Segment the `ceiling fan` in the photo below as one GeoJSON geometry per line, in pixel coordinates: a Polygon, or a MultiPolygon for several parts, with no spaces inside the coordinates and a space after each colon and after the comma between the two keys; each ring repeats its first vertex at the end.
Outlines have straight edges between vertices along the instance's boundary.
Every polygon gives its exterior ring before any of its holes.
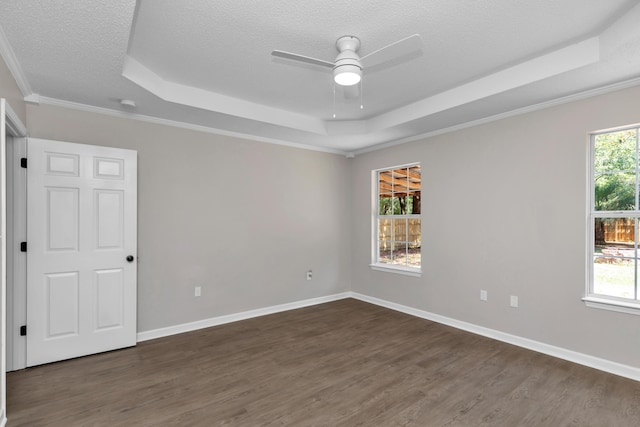
{"type": "Polygon", "coordinates": [[[337,39],[336,46],[339,53],[333,62],[288,52],[277,50],[272,51],[273,56],[306,63],[332,69],[335,83],[342,86],[350,86],[358,84],[361,80],[363,69],[381,65],[389,62],[392,66],[397,64],[392,62],[402,57],[421,51],[422,47],[422,42],[419,34],[415,34],[397,41],[361,57],[357,53],[360,47],[360,39],[354,36],[343,36],[337,39]]]}

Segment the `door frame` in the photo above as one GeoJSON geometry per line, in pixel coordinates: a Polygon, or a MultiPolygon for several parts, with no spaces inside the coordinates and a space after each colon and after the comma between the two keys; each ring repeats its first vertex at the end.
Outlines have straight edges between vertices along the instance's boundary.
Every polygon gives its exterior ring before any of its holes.
{"type": "MultiPolygon", "coordinates": [[[[4,276],[0,282],[0,291],[2,295],[2,301],[0,307],[0,316],[2,316],[2,326],[0,344],[0,427],[6,425],[6,391],[7,345],[7,341],[12,335],[7,322],[11,319],[7,315],[7,307],[14,303],[7,304],[7,283],[13,283],[13,278],[8,271],[4,271],[4,276]]],[[[4,129],[0,129],[2,133],[0,137],[4,139],[7,135],[13,138],[24,138],[27,134],[27,129],[6,99],[1,98],[0,103],[4,107],[5,115],[2,119],[4,123],[4,129]]],[[[6,164],[0,164],[0,172],[3,176],[3,180],[5,188],[9,188],[7,180],[11,178],[6,169],[6,164]]],[[[8,211],[6,201],[0,212],[0,223],[6,220],[8,211]]],[[[6,262],[6,247],[10,245],[5,245],[5,249],[2,253],[0,262],[6,262]]],[[[6,159],[7,151],[5,147],[5,151],[0,153],[0,159],[6,159]]],[[[7,240],[7,236],[3,236],[5,243],[7,240]]]]}
{"type": "Polygon", "coordinates": [[[19,332],[21,325],[26,325],[26,311],[27,301],[26,296],[27,276],[26,253],[19,252],[20,242],[26,241],[26,211],[27,207],[26,188],[26,170],[20,167],[20,159],[27,156],[27,146],[26,137],[14,137],[12,141],[6,145],[7,169],[6,173],[7,191],[7,209],[6,213],[7,227],[7,251],[7,359],[6,372],[18,370],[26,368],[26,353],[27,345],[25,336],[21,336],[19,332]]]}

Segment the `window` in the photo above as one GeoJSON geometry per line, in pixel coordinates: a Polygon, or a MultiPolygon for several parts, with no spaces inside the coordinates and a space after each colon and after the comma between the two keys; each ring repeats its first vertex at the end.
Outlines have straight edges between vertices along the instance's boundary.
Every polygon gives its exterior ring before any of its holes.
{"type": "Polygon", "coordinates": [[[590,178],[589,259],[588,290],[585,299],[586,305],[640,314],[640,283],[639,223],[640,215],[639,127],[633,127],[591,135],[590,160],[591,173],[590,178]]]}
{"type": "Polygon", "coordinates": [[[421,169],[419,164],[412,164],[374,171],[373,176],[375,188],[374,205],[373,257],[372,264],[373,268],[395,271],[411,274],[419,275],[421,267],[421,169]]]}

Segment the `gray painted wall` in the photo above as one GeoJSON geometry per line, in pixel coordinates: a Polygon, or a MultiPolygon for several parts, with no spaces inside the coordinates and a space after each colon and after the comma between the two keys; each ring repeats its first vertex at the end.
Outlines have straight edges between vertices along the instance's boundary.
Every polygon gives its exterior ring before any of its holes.
{"type": "Polygon", "coordinates": [[[352,287],[353,291],[489,328],[640,368],[640,320],[638,316],[588,308],[583,303],[586,275],[586,217],[588,132],[640,122],[640,86],[631,89],[587,99],[357,156],[353,163],[353,226],[352,287]],[[422,236],[423,276],[418,278],[371,270],[371,170],[416,161],[422,162],[422,203],[423,215],[422,236]],[[509,295],[519,296],[519,308],[509,307],[509,295]],[[488,290],[488,302],[479,300],[480,289],[488,290]]]}
{"type": "Polygon", "coordinates": [[[343,292],[350,290],[349,160],[342,156],[262,143],[56,107],[29,105],[27,109],[29,134],[33,137],[138,150],[138,328],[139,332],[280,304],[343,292]],[[194,286],[202,286],[202,297],[194,298],[194,286]],[[306,272],[313,269],[313,280],[306,281],[306,272]]]}

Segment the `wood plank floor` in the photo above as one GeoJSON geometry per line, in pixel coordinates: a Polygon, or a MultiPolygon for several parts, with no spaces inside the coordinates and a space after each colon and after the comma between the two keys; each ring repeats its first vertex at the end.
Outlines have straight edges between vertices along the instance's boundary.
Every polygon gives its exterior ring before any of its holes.
{"type": "Polygon", "coordinates": [[[351,299],[315,306],[141,343],[136,347],[42,366],[8,374],[8,426],[407,426],[640,426],[640,383],[351,299]]]}

